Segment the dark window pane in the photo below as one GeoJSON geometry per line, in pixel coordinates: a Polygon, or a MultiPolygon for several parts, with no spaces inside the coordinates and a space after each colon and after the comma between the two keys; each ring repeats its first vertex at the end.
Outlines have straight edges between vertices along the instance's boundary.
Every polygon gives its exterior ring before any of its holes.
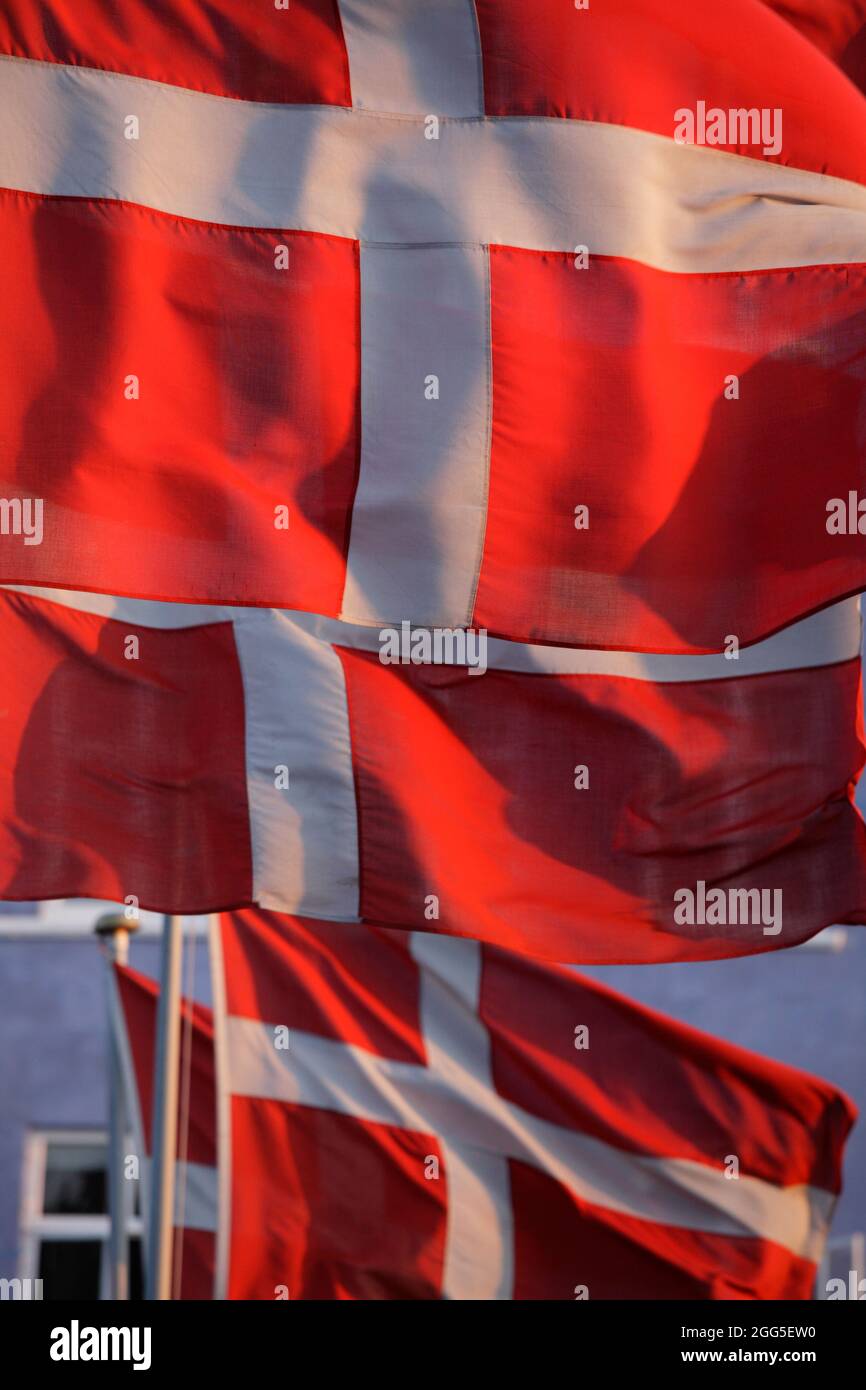
{"type": "Polygon", "coordinates": [[[68,1144],[53,1143],[48,1146],[43,1210],[47,1214],[102,1214],[106,1212],[106,1154],[104,1145],[68,1144]]]}
{"type": "Polygon", "coordinates": [[[143,1280],[143,1259],[142,1240],[138,1237],[132,1237],[129,1242],[129,1295],[130,1301],[141,1301],[144,1295],[143,1280]]]}
{"type": "Polygon", "coordinates": [[[99,1296],[99,1280],[101,1244],[98,1240],[57,1240],[45,1239],[41,1241],[40,1252],[39,1278],[43,1280],[43,1300],[48,1301],[75,1300],[96,1300],[99,1296]]]}

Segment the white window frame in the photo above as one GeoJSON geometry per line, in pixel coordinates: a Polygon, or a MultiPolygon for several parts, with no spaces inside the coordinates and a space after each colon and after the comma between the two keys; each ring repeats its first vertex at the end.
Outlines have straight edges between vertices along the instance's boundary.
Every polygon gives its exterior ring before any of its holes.
{"type": "MultiPolygon", "coordinates": [[[[53,1128],[28,1130],[24,1139],[19,1229],[19,1278],[36,1280],[39,1276],[40,1250],[42,1240],[90,1240],[99,1242],[100,1248],[98,1299],[103,1301],[109,1297],[108,1283],[110,1270],[109,1250],[110,1218],[108,1214],[46,1214],[43,1209],[48,1150],[50,1144],[62,1144],[98,1147],[108,1152],[108,1133],[98,1129],[53,1128]]],[[[143,1238],[143,1222],[140,1215],[130,1214],[127,1224],[127,1233],[130,1238],[143,1238]]],[[[134,1148],[130,1139],[130,1152],[134,1148]]]]}

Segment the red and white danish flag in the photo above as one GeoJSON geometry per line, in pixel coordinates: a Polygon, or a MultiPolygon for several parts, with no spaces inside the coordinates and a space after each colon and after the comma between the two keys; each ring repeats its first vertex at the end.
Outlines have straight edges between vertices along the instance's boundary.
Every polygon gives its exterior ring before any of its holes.
{"type": "Polygon", "coordinates": [[[567,963],[693,959],[749,953],[797,944],[830,923],[866,921],[866,830],[852,797],[863,763],[858,602],[834,606],[728,660],[723,656],[656,656],[488,642],[484,669],[445,649],[440,661],[416,665],[406,645],[394,665],[376,630],[278,610],[159,604],[62,591],[26,593],[0,590],[0,650],[4,655],[0,741],[0,896],[14,900],[78,896],[127,901],[165,912],[194,913],[256,904],[281,912],[468,936],[567,963]]]}
{"type": "MultiPolygon", "coordinates": [[[[201,1004],[182,1000],[178,1141],[175,1195],[175,1222],[171,1297],[185,1299],[208,1299],[213,1298],[218,1204],[213,1031],[212,1012],[201,1004]]],[[[154,1062],[158,987],[151,979],[129,968],[115,964],[114,1029],[121,1058],[129,1116],[141,1159],[142,1211],[146,1219],[149,1206],[154,1062]]]]}
{"type": "Polygon", "coordinates": [[[864,72],[860,1],[596,0],[295,0],[286,4],[177,0],[100,0],[4,0],[0,28],[0,259],[6,271],[0,311],[0,579],[171,600],[278,605],[371,624],[473,625],[514,640],[680,652],[721,651],[730,633],[746,644],[866,585],[863,412],[866,383],[866,99],[854,83],[864,72]]]}
{"type": "Polygon", "coordinates": [[[218,1112],[232,1152],[223,1152],[218,1295],[245,1299],[808,1298],[840,1183],[842,1146],[855,1114],[849,1100],[827,1083],[677,1024],[565,968],[539,964],[480,943],[246,911],[221,917],[223,960],[215,953],[218,1112]]]}

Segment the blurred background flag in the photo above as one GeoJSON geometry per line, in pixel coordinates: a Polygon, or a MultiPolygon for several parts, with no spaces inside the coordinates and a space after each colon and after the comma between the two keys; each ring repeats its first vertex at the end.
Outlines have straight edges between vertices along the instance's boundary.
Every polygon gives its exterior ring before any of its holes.
{"type": "MultiPolygon", "coordinates": [[[[203,1005],[184,999],[181,1004],[181,1036],[177,1166],[175,1176],[175,1220],[170,1297],[177,1299],[209,1299],[213,1297],[217,1219],[217,1185],[213,1029],[211,1011],[203,1005]]],[[[155,1044],[158,986],[150,978],[125,966],[115,965],[116,1003],[113,1019],[124,1067],[126,1101],[141,1168],[141,1188],[145,1215],[149,1208],[155,1044]]]]}

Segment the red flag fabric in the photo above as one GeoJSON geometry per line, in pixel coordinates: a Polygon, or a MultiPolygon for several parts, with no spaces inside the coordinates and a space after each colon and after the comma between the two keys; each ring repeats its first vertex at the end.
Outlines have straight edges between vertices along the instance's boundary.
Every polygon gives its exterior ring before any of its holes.
{"type": "MultiPolygon", "coordinates": [[[[212,1012],[200,1004],[183,1000],[182,1005],[178,1145],[175,1204],[176,1220],[172,1276],[172,1298],[211,1299],[214,1290],[217,1217],[217,1167],[213,1031],[212,1012]]],[[[147,1217],[150,1168],[156,1020],[158,986],[149,978],[124,966],[113,966],[117,990],[114,1023],[124,1067],[126,1090],[143,1162],[143,1212],[147,1217]]]]}
{"type": "Polygon", "coordinates": [[[852,799],[863,761],[857,601],[833,607],[730,659],[578,651],[496,642],[461,651],[462,632],[439,650],[427,629],[386,633],[285,612],[151,604],[57,591],[51,595],[0,591],[0,647],[6,656],[0,740],[0,895],[14,900],[74,896],[103,897],[169,912],[199,912],[251,905],[331,920],[352,920],[471,937],[569,963],[701,959],[794,946],[828,924],[866,921],[866,830],[852,799]]]}
{"type": "Polygon", "coordinates": [[[223,1060],[219,1102],[230,1115],[232,1166],[229,1297],[247,1299],[516,1298],[807,1299],[839,1186],[842,1148],[854,1115],[850,1102],[829,1084],[682,1026],[562,967],[537,964],[487,945],[250,911],[222,917],[226,1014],[217,1014],[217,1040],[223,1060]]]}
{"type": "Polygon", "coordinates": [[[866,92],[866,0],[763,0],[767,5],[784,20],[795,27],[835,63],[862,91],[866,92]]]}
{"type": "Polygon", "coordinates": [[[722,7],[677,0],[610,0],[581,9],[565,0],[441,0],[434,6],[306,0],[252,14],[244,0],[214,0],[204,17],[192,0],[118,0],[109,23],[99,0],[7,0],[0,21],[0,255],[9,272],[0,312],[0,580],[185,601],[292,607],[364,624],[474,625],[511,640],[685,653],[722,651],[731,633],[744,645],[866,585],[864,447],[866,348],[866,97],[856,88],[864,7],[854,0],[730,0],[722,7]]]}

